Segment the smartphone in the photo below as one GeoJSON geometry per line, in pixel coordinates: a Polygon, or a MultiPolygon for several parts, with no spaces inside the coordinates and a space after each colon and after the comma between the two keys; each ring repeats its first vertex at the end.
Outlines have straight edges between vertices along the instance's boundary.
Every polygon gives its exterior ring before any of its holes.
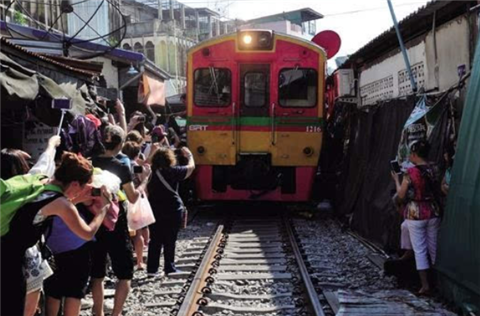
{"type": "Polygon", "coordinates": [[[152,143],[156,143],[159,142],[159,136],[155,134],[151,136],[151,141],[152,143]]]}
{"type": "Polygon", "coordinates": [[[101,196],[101,189],[99,188],[92,188],[91,192],[91,196],[101,196]]]}
{"type": "Polygon", "coordinates": [[[137,121],[140,122],[145,122],[146,120],[145,116],[139,116],[137,121]]]}
{"type": "Polygon", "coordinates": [[[133,166],[133,171],[135,174],[142,173],[143,171],[143,167],[141,166],[133,166]]]}
{"type": "Polygon", "coordinates": [[[402,173],[401,172],[401,169],[399,164],[397,160],[394,160],[390,162],[391,167],[392,171],[393,171],[398,174],[402,173]]]}
{"type": "Polygon", "coordinates": [[[71,99],[61,98],[63,99],[53,99],[52,102],[52,109],[66,110],[70,110],[72,108],[72,104],[71,99]]]}
{"type": "Polygon", "coordinates": [[[106,105],[108,109],[111,113],[116,111],[115,110],[116,100],[107,100],[106,105]]]}

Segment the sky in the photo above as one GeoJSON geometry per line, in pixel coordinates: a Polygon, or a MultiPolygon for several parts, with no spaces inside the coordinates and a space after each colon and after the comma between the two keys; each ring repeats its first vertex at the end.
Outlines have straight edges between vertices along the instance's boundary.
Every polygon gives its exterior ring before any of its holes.
{"type": "MultiPolygon", "coordinates": [[[[324,18],[317,21],[317,32],[325,30],[332,30],[338,33],[342,39],[342,45],[339,52],[335,57],[351,54],[394,25],[388,7],[387,0],[209,0],[179,0],[189,6],[196,7],[209,7],[214,10],[219,9],[226,17],[246,20],[268,15],[309,7],[322,14],[324,18]]],[[[398,20],[399,21],[429,2],[424,0],[391,0],[398,20]]]]}

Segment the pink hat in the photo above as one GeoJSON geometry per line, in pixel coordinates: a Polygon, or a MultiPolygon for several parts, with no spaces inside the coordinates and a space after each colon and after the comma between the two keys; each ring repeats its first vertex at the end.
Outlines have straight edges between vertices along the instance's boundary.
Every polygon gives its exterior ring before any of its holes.
{"type": "Polygon", "coordinates": [[[159,125],[159,126],[154,127],[151,132],[152,136],[154,135],[158,136],[158,137],[160,140],[164,138],[164,137],[168,135],[165,131],[165,129],[163,125],[159,125]]]}
{"type": "Polygon", "coordinates": [[[165,136],[169,135],[165,132],[165,127],[162,125],[158,125],[160,126],[157,126],[153,128],[151,133],[154,134],[158,135],[159,136],[165,136]]]}

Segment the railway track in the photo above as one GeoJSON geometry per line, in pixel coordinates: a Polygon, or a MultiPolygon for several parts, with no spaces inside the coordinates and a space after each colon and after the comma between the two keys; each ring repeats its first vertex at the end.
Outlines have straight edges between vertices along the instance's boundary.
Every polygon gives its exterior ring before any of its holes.
{"type": "Polygon", "coordinates": [[[176,314],[180,316],[255,315],[313,315],[318,316],[325,315],[316,290],[310,278],[308,270],[290,223],[286,218],[267,218],[234,219],[218,227],[208,246],[202,251],[203,259],[196,263],[196,274],[190,276],[190,286],[184,297],[180,299],[180,305],[176,314]]]}

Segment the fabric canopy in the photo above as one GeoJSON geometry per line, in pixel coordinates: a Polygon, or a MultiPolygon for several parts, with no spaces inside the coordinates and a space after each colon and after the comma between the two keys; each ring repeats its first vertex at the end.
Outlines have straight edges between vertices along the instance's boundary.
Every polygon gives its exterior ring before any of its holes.
{"type": "Polygon", "coordinates": [[[445,214],[440,231],[437,268],[446,279],[441,289],[466,311],[470,310],[468,306],[474,304],[480,310],[480,175],[480,141],[480,41],[477,45],[472,74],[469,84],[465,106],[461,121],[450,186],[445,214]]]}
{"type": "Polygon", "coordinates": [[[82,96],[82,89],[86,90],[86,84],[77,89],[77,84],[72,84],[64,83],[60,85],[50,78],[42,74],[22,66],[0,51],[0,64],[1,68],[0,77],[2,110],[18,108],[20,106],[24,106],[35,100],[34,110],[35,116],[43,122],[51,126],[57,125],[60,117],[60,111],[51,109],[51,100],[59,98],[68,98],[72,100],[72,109],[68,111],[71,116],[84,115],[87,106],[92,106],[82,96]]]}
{"type": "MultiPolygon", "coordinates": [[[[2,101],[20,101],[29,102],[34,100],[38,94],[39,88],[36,72],[30,70],[18,64],[0,51],[0,65],[1,69],[0,76],[0,81],[2,97],[2,101]]],[[[11,106],[10,102],[2,102],[2,107],[5,108],[11,106]]]]}
{"type": "Polygon", "coordinates": [[[144,73],[140,81],[138,93],[138,102],[150,106],[165,106],[165,87],[164,82],[157,79],[149,75],[144,73]]]}

